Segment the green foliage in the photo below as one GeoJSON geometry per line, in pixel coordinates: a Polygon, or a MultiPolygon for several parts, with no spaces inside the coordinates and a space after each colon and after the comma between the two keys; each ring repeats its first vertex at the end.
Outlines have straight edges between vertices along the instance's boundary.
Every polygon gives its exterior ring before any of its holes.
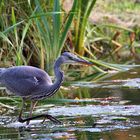
{"type": "MultiPolygon", "coordinates": [[[[40,40],[41,48],[42,51],[45,51],[45,55],[47,66],[47,71],[51,71],[52,69],[53,64],[56,59],[61,53],[62,49],[63,49],[65,40],[66,40],[67,34],[71,25],[75,10],[76,10],[77,1],[75,0],[74,0],[72,9],[71,10],[67,19],[65,19],[64,12],[61,11],[60,1],[56,0],[54,0],[54,3],[52,7],[52,11],[49,16],[47,10],[48,9],[43,9],[43,4],[42,6],[39,0],[35,0],[35,4],[37,8],[36,16],[32,18],[35,18],[35,23],[37,26],[38,31],[40,40]],[[63,21],[66,20],[65,22],[63,21]]],[[[42,59],[41,61],[43,61],[42,59]]]]}
{"type": "Polygon", "coordinates": [[[124,0],[126,1],[120,0],[120,2],[118,2],[115,0],[114,0],[110,3],[108,3],[108,8],[106,9],[113,11],[111,10],[115,11],[114,10],[119,12],[128,11],[128,12],[135,11],[139,12],[140,4],[132,0],[124,0]]]}
{"type": "MultiPolygon", "coordinates": [[[[91,12],[94,6],[95,6],[96,0],[90,0],[86,1],[82,0],[73,0],[72,7],[68,14],[63,10],[62,5],[62,1],[55,0],[51,1],[45,0],[36,0],[32,1],[30,0],[23,2],[20,0],[16,1],[12,0],[10,1],[6,1],[2,0],[0,3],[0,11],[1,15],[0,20],[0,56],[1,66],[20,65],[31,65],[39,67],[46,70],[50,73],[52,73],[53,64],[56,59],[61,53],[65,49],[64,47],[68,44],[66,43],[68,31],[72,35],[71,40],[74,40],[74,51],[81,56],[85,56],[84,59],[90,58],[90,61],[93,61],[95,65],[93,68],[86,68],[82,69],[81,66],[79,71],[86,71],[89,75],[95,72],[105,73],[104,69],[105,70],[111,69],[119,71],[125,69],[118,65],[109,64],[111,63],[118,62],[118,55],[120,56],[119,52],[123,48],[125,53],[128,49],[130,56],[132,50],[135,57],[135,52],[140,52],[139,45],[139,39],[137,35],[136,40],[130,42],[129,33],[133,33],[135,31],[130,29],[116,25],[106,23],[97,25],[89,24],[88,19],[91,12]],[[123,31],[121,39],[119,36],[115,39],[114,38],[116,33],[121,31],[122,33],[123,31]]],[[[68,71],[70,76],[72,72],[76,78],[78,72],[75,71],[75,67],[73,67],[72,71],[68,71]]],[[[136,29],[135,33],[139,34],[139,30],[136,29]]],[[[77,78],[81,78],[80,76],[77,78]]]]}
{"type": "MultiPolygon", "coordinates": [[[[25,22],[24,18],[27,17],[25,13],[23,7],[26,5],[18,5],[20,4],[16,2],[12,0],[13,1],[2,1],[1,4],[1,8],[0,8],[2,12],[0,19],[1,22],[0,23],[1,30],[0,31],[0,37],[1,49],[0,47],[1,55],[1,61],[5,62],[5,65],[25,65],[27,64],[27,60],[26,59],[23,55],[23,47],[26,45],[24,40],[27,36],[27,34],[30,24],[31,24],[31,20],[29,20],[25,22]],[[22,18],[18,16],[22,13],[22,18]],[[10,4],[10,8],[9,6],[10,4]]],[[[3,65],[2,63],[1,65],[3,65]]]]}
{"type": "Polygon", "coordinates": [[[76,28],[75,31],[75,36],[76,34],[75,41],[75,50],[78,54],[83,55],[85,50],[84,49],[84,38],[85,40],[84,36],[85,38],[86,27],[88,20],[90,14],[95,4],[96,0],[90,0],[84,1],[86,0],[78,0],[77,13],[77,19],[75,27],[76,28]]]}
{"type": "MultiPolygon", "coordinates": [[[[139,53],[138,45],[140,40],[135,37],[139,34],[133,29],[129,28],[118,25],[113,24],[109,23],[105,23],[103,24],[95,25],[91,24],[88,24],[86,28],[85,44],[86,51],[96,62],[93,63],[99,62],[98,61],[101,60],[102,60],[102,65],[100,61],[100,66],[104,65],[106,61],[107,62],[109,63],[105,66],[108,67],[109,65],[113,65],[110,63],[120,63],[131,64],[135,59],[139,53]]],[[[120,69],[118,65],[118,69],[120,69]]]]}
{"type": "MultiPolygon", "coordinates": [[[[30,62],[33,56],[34,61],[37,61],[37,66],[42,67],[40,68],[45,69],[49,72],[53,71],[52,70],[53,64],[56,59],[61,53],[62,50],[70,27],[76,10],[77,2],[76,0],[73,1],[73,5],[70,12],[67,14],[61,10],[61,1],[56,0],[52,1],[50,1],[44,0],[43,4],[40,0],[35,0],[34,2],[29,0],[27,6],[27,2],[22,5],[19,7],[16,6],[20,3],[13,1],[8,2],[3,0],[0,8],[1,12],[3,10],[5,14],[7,9],[6,5],[11,4],[9,5],[13,5],[8,10],[10,11],[8,17],[7,17],[3,15],[0,19],[1,21],[5,21],[5,23],[1,22],[1,26],[2,28],[0,34],[1,39],[4,39],[0,42],[5,42],[7,46],[6,50],[7,50],[11,58],[13,57],[14,65],[30,65],[30,62]],[[19,16],[20,11],[24,12],[20,15],[19,16]],[[25,43],[28,41],[30,45],[25,43]],[[27,9],[29,11],[27,11],[23,9],[27,9]],[[7,25],[5,24],[8,23],[7,25]]],[[[6,58],[5,53],[1,54],[1,58],[6,58]]],[[[2,48],[1,47],[2,52],[4,52],[3,46],[2,48]]],[[[4,46],[4,44],[0,45],[4,46]]]]}

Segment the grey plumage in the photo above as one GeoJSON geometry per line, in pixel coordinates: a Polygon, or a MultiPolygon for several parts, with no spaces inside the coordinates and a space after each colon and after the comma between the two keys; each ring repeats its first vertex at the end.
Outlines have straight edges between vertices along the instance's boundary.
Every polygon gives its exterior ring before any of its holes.
{"type": "Polygon", "coordinates": [[[0,80],[2,80],[1,75],[2,77],[2,75],[5,71],[7,69],[3,68],[0,68],[0,80]]]}

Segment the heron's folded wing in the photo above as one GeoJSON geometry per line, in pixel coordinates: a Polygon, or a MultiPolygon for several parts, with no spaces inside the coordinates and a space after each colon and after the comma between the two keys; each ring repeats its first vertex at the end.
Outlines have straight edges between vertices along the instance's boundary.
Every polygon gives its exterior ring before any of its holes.
{"type": "Polygon", "coordinates": [[[40,84],[38,79],[36,78],[38,77],[34,77],[20,78],[15,78],[17,77],[13,78],[13,76],[11,80],[10,76],[6,81],[5,79],[5,84],[6,88],[17,95],[22,96],[26,96],[30,95],[31,91],[32,93],[37,87],[38,89],[39,84],[40,84]]]}

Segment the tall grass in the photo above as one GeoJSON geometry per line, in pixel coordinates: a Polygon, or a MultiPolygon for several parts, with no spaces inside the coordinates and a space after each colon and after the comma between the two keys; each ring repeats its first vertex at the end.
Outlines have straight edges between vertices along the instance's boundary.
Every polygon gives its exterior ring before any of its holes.
{"type": "Polygon", "coordinates": [[[36,60],[39,61],[41,69],[45,69],[49,72],[53,71],[52,70],[53,64],[56,58],[60,55],[62,50],[64,46],[65,41],[73,19],[75,12],[76,12],[77,0],[73,0],[73,5],[70,12],[67,14],[61,10],[61,1],[56,0],[52,1],[43,0],[43,2],[39,0],[31,1],[29,0],[27,4],[27,2],[23,4],[23,7],[17,7],[17,5],[21,3],[22,5],[22,1],[18,1],[17,3],[14,1],[6,2],[8,1],[2,1],[1,4],[0,10],[5,10],[4,13],[6,13],[7,7],[9,11],[10,11],[8,16],[2,15],[1,20],[1,22],[4,16],[4,21],[8,23],[6,26],[6,23],[2,23],[3,28],[0,33],[0,37],[7,42],[8,47],[7,50],[12,50],[8,52],[11,54],[12,53],[14,61],[15,61],[15,65],[27,65],[34,54],[36,51],[36,60]],[[32,40],[29,38],[32,38],[34,43],[32,45],[36,47],[31,47],[29,44],[27,45],[25,40],[32,40]],[[24,50],[27,50],[26,49],[30,51],[30,55],[27,57],[24,56],[24,50]],[[23,15],[19,15],[18,12],[20,12],[23,11],[23,15]],[[11,5],[11,8],[5,6],[7,5],[11,5]],[[29,11],[24,12],[24,9],[26,9],[29,11]],[[35,52],[32,50],[36,50],[35,52]],[[22,10],[20,11],[17,10],[22,10]]]}
{"type": "MultiPolygon", "coordinates": [[[[4,54],[3,58],[7,58],[7,62],[9,58],[6,57],[12,57],[10,58],[13,60],[13,64],[11,62],[11,65],[23,65],[27,65],[29,61],[27,57],[26,59],[23,53],[25,47],[30,47],[25,43],[25,39],[28,38],[28,39],[30,38],[29,35],[27,35],[29,29],[32,22],[29,18],[29,20],[25,20],[25,19],[19,21],[18,21],[20,17],[16,16],[18,15],[17,11],[18,11],[17,7],[15,7],[15,3],[16,4],[13,0],[11,3],[11,5],[14,5],[8,9],[10,14],[8,15],[2,15],[4,16],[0,18],[2,19],[3,18],[5,22],[0,26],[3,27],[3,31],[0,32],[0,36],[2,40],[3,39],[1,42],[6,44],[3,44],[2,43],[1,50],[3,50],[4,54]],[[6,48],[7,49],[2,49],[6,46],[5,45],[8,47],[6,48]],[[8,52],[8,56],[7,56],[6,52],[8,52]],[[8,25],[5,24],[6,23],[8,23],[8,25]],[[11,26],[8,26],[10,25],[11,23],[11,26]],[[7,26],[9,27],[6,27],[7,26]]],[[[34,15],[35,11],[33,11],[32,16],[34,15]]],[[[7,10],[7,8],[5,5],[5,10],[7,10]]],[[[21,7],[19,8],[22,10],[24,10],[21,7]]],[[[25,18],[25,16],[23,17],[25,18]]],[[[27,16],[26,18],[27,19],[27,16]]]]}
{"type": "Polygon", "coordinates": [[[1,30],[0,35],[1,39],[1,59],[3,59],[3,61],[11,61],[11,65],[13,64],[20,65],[24,63],[24,57],[22,57],[22,50],[25,36],[26,36],[27,31],[29,27],[29,23],[25,24],[23,20],[19,22],[17,21],[19,17],[18,16],[23,9],[14,1],[13,0],[9,2],[7,1],[1,1],[0,4],[1,5],[0,8],[1,17],[0,18],[0,24],[1,30]],[[22,32],[19,32],[19,30],[18,25],[19,25],[24,28],[23,29],[24,30],[20,30],[22,32]],[[21,9],[20,10],[20,11],[17,10],[21,9]]]}
{"type": "MultiPolygon", "coordinates": [[[[70,11],[68,16],[66,20],[65,17],[65,13],[61,11],[61,5],[60,1],[56,0],[54,0],[54,4],[53,2],[52,7],[51,13],[50,11],[46,11],[49,9],[45,9],[39,0],[35,0],[35,5],[37,8],[36,16],[34,18],[35,24],[37,25],[38,33],[40,39],[41,49],[42,55],[44,51],[45,52],[44,56],[46,61],[46,65],[45,69],[47,69],[47,71],[51,71],[52,69],[53,64],[55,60],[61,53],[62,49],[63,49],[65,40],[66,40],[67,34],[71,25],[74,14],[76,10],[77,0],[75,0],[73,1],[73,5],[71,11],[70,11]]],[[[45,62],[41,62],[42,65],[45,62]]],[[[44,61],[42,58],[41,61],[44,61]]]]}
{"type": "Polygon", "coordinates": [[[77,20],[75,26],[75,36],[76,34],[75,41],[75,50],[78,54],[83,55],[85,50],[84,49],[84,39],[86,30],[86,26],[88,21],[89,16],[96,2],[96,0],[78,0],[77,13],[77,20]]]}
{"type": "Polygon", "coordinates": [[[74,41],[75,52],[82,56],[88,52],[87,56],[91,56],[92,60],[95,64],[94,71],[104,73],[104,71],[98,67],[110,69],[121,70],[123,69],[116,65],[111,65],[102,61],[98,61],[97,59],[99,55],[105,56],[107,58],[107,59],[102,58],[105,61],[114,55],[121,48],[116,48],[120,43],[113,39],[115,31],[111,31],[112,33],[108,35],[104,31],[112,28],[107,25],[101,26],[93,26],[88,29],[88,18],[97,0],[73,0],[72,7],[69,13],[64,12],[61,6],[63,1],[55,0],[51,1],[45,0],[38,0],[30,1],[32,0],[24,1],[20,0],[16,1],[12,0],[10,1],[6,1],[2,0],[0,3],[0,15],[1,13],[0,21],[0,42],[1,46],[0,51],[0,61],[9,61],[12,63],[9,65],[34,65],[46,70],[51,73],[55,59],[60,55],[64,48],[64,44],[67,38],[68,31],[72,30],[71,34],[76,36],[71,36],[74,41]],[[112,51],[109,55],[111,56],[109,58],[104,55],[108,50],[107,46],[104,50],[107,51],[105,52],[100,52],[100,46],[106,45],[106,41],[108,45],[112,45],[112,51]],[[75,28],[70,28],[72,24],[75,28]]]}

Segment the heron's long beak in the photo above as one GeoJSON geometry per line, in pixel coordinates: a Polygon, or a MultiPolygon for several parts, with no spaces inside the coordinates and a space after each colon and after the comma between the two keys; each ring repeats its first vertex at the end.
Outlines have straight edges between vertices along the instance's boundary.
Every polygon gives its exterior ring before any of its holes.
{"type": "Polygon", "coordinates": [[[81,64],[87,65],[91,65],[89,66],[93,65],[93,63],[81,58],[77,57],[75,61],[81,64]]]}

